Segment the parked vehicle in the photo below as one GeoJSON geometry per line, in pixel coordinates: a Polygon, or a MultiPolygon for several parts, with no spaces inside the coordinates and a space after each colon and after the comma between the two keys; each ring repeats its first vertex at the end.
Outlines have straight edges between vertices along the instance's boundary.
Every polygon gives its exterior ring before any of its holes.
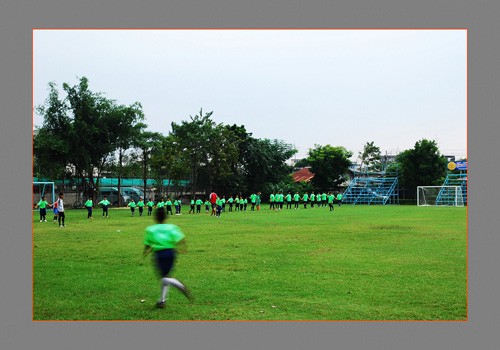
{"type": "Polygon", "coordinates": [[[145,199],[143,191],[135,187],[122,187],[121,189],[123,194],[134,200],[136,202],[141,198],[145,199]]]}
{"type": "MultiPolygon", "coordinates": [[[[97,195],[97,202],[101,201],[102,200],[104,196],[106,196],[108,200],[112,205],[113,206],[118,206],[118,201],[119,197],[118,192],[118,188],[116,187],[101,187],[98,192],[97,195]]],[[[121,204],[124,206],[128,204],[128,203],[131,199],[131,197],[124,192],[123,187],[121,190],[121,204]]]]}

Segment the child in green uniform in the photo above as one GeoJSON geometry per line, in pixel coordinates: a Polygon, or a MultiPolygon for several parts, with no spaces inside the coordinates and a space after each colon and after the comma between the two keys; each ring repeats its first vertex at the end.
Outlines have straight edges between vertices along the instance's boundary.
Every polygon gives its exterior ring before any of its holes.
{"type": "Polygon", "coordinates": [[[229,203],[229,212],[232,212],[234,199],[233,198],[231,195],[227,201],[228,205],[229,203]]]}
{"type": "Polygon", "coordinates": [[[167,202],[166,200],[165,204],[167,216],[170,212],[170,215],[173,215],[172,206],[173,204],[170,198],[167,198],[167,202]]]}
{"type": "Polygon", "coordinates": [[[195,200],[193,197],[190,202],[190,211],[187,213],[191,213],[195,214],[195,200]]]}
{"type": "Polygon", "coordinates": [[[166,201],[165,203],[163,196],[160,201],[157,204],[157,208],[162,208],[166,205],[166,201]]]}
{"type": "Polygon", "coordinates": [[[165,208],[160,208],[156,210],[155,217],[157,223],[146,228],[144,240],[144,250],[143,255],[146,256],[153,251],[156,265],[161,278],[161,291],[160,298],[156,305],[159,308],[164,308],[166,301],[169,287],[174,286],[189,299],[192,299],[191,295],[186,286],[176,279],[170,277],[170,273],[174,266],[177,253],[177,247],[184,242],[185,236],[178,226],[165,223],[167,216],[165,208]]]}
{"type": "Polygon", "coordinates": [[[103,198],[98,204],[102,205],[103,211],[103,215],[101,216],[108,218],[108,207],[110,203],[106,196],[103,197],[103,198]]]}
{"type": "Polygon", "coordinates": [[[251,207],[251,211],[254,211],[255,209],[257,195],[254,193],[253,192],[250,196],[251,207]]]}
{"type": "Polygon", "coordinates": [[[340,208],[342,200],[343,197],[341,193],[338,193],[337,196],[338,205],[340,208]]]}
{"type": "Polygon", "coordinates": [[[302,201],[303,199],[304,209],[308,208],[307,207],[307,205],[308,199],[309,197],[307,191],[303,196],[302,201]]]}
{"type": "Polygon", "coordinates": [[[220,218],[220,217],[222,210],[222,199],[218,197],[217,196],[216,203],[216,214],[215,216],[220,218]]]}
{"type": "Polygon", "coordinates": [[[327,194],[323,192],[321,196],[322,197],[321,202],[322,200],[322,206],[326,206],[327,200],[327,194]]]}
{"type": "Polygon", "coordinates": [[[154,206],[154,203],[150,197],[148,201],[146,204],[148,208],[148,214],[146,215],[150,216],[152,215],[152,211],[154,206]]]}
{"type": "Polygon", "coordinates": [[[334,209],[334,205],[333,204],[335,197],[335,195],[331,193],[329,193],[327,197],[328,203],[330,210],[331,211],[335,210],[334,209]]]}
{"type": "Polygon", "coordinates": [[[180,215],[179,210],[179,203],[178,199],[174,199],[173,205],[174,205],[176,212],[175,216],[176,215],[180,215]]]}
{"type": "Polygon", "coordinates": [[[275,210],[275,195],[276,194],[272,193],[271,192],[269,200],[270,202],[270,210],[275,210]]]}
{"type": "Polygon", "coordinates": [[[322,199],[321,193],[320,195],[318,192],[318,195],[316,197],[317,200],[316,200],[318,207],[321,207],[322,199]]]}
{"type": "Polygon", "coordinates": [[[135,209],[136,205],[135,201],[132,199],[131,199],[127,206],[130,207],[132,217],[134,217],[135,213],[135,209]]]}
{"type": "Polygon", "coordinates": [[[300,196],[298,193],[299,192],[296,192],[293,197],[294,201],[294,208],[297,209],[299,208],[299,204],[300,196]]]}
{"type": "Polygon", "coordinates": [[[206,213],[209,213],[211,204],[209,200],[207,199],[204,204],[205,205],[206,213]]]}
{"type": "Polygon", "coordinates": [[[311,208],[315,207],[314,206],[314,202],[315,204],[316,197],[314,193],[311,193],[310,198],[309,196],[311,208]]]}
{"type": "Polygon", "coordinates": [[[196,205],[196,213],[200,213],[201,211],[201,206],[203,203],[203,201],[202,200],[198,198],[195,203],[196,205]]]}
{"type": "Polygon", "coordinates": [[[35,207],[36,208],[40,207],[40,213],[39,211],[40,217],[40,222],[47,222],[46,217],[46,207],[48,206],[52,206],[45,200],[45,196],[42,196],[41,200],[39,202],[35,207]]]}
{"type": "Polygon", "coordinates": [[[91,198],[89,196],[86,202],[85,201],[85,206],[88,212],[87,220],[88,219],[93,219],[92,215],[93,203],[91,198]]]}
{"type": "Polygon", "coordinates": [[[287,209],[291,209],[292,207],[292,195],[289,193],[287,193],[286,198],[286,203],[287,203],[286,207],[287,209]]]}
{"type": "Polygon", "coordinates": [[[238,211],[239,210],[240,202],[240,198],[237,196],[235,196],[235,201],[234,199],[235,207],[235,211],[238,211]]]}
{"type": "Polygon", "coordinates": [[[144,202],[142,198],[139,198],[139,202],[138,200],[137,205],[139,212],[139,216],[142,216],[144,207],[145,206],[144,202]]]}

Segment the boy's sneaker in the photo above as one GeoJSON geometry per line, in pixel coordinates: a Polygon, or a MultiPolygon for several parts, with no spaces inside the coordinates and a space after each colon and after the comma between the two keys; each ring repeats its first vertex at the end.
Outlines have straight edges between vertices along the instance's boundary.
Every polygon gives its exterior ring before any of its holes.
{"type": "Polygon", "coordinates": [[[44,220],[44,222],[47,222],[47,220],[44,220]]]}
{"type": "Polygon", "coordinates": [[[165,308],[166,304],[165,305],[165,301],[159,301],[156,303],[156,307],[161,309],[165,308]]]}
{"type": "Polygon", "coordinates": [[[39,221],[42,222],[42,220],[39,221]]]}
{"type": "Polygon", "coordinates": [[[188,288],[184,286],[184,287],[179,288],[179,290],[188,300],[192,301],[194,299],[192,295],[188,289],[188,288]]]}

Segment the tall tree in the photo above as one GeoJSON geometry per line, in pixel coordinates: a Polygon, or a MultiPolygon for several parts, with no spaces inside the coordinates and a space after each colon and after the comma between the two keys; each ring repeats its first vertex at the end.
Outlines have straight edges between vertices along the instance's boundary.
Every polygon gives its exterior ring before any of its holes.
{"type": "Polygon", "coordinates": [[[285,162],[292,157],[298,151],[291,145],[279,140],[259,139],[252,138],[248,142],[248,148],[244,161],[246,177],[245,181],[248,186],[248,190],[252,192],[257,191],[263,191],[264,188],[269,188],[269,184],[276,184],[285,179],[292,172],[292,168],[285,162]]]}
{"type": "Polygon", "coordinates": [[[59,94],[55,83],[51,82],[49,84],[49,95],[45,101],[45,104],[36,107],[36,112],[43,117],[43,122],[42,126],[36,128],[34,132],[33,151],[35,168],[33,172],[37,177],[46,177],[54,179],[64,179],[66,175],[66,168],[70,153],[70,141],[68,131],[71,126],[71,121],[67,114],[68,110],[67,105],[59,98],[59,94]]]}
{"type": "Polygon", "coordinates": [[[413,149],[405,150],[397,156],[397,161],[400,166],[400,185],[406,192],[409,198],[416,198],[417,186],[424,185],[439,185],[445,175],[447,167],[447,160],[440,152],[436,142],[432,140],[423,139],[416,142],[413,149]]]}
{"type": "MultiPolygon", "coordinates": [[[[141,104],[138,101],[133,104],[128,106],[123,105],[113,106],[110,115],[111,121],[114,126],[114,136],[113,142],[118,153],[118,192],[121,193],[121,181],[123,169],[123,164],[125,152],[135,144],[146,127],[147,126],[143,123],[144,117],[141,104]]],[[[118,196],[118,206],[121,206],[121,196],[118,196]]]]}
{"type": "Polygon", "coordinates": [[[381,159],[380,148],[374,144],[374,140],[365,144],[362,152],[359,152],[358,156],[360,160],[360,170],[368,172],[375,171],[381,171],[381,159]]]}
{"type": "Polygon", "coordinates": [[[159,188],[159,191],[163,196],[164,190],[163,186],[164,180],[168,179],[167,188],[166,192],[168,197],[170,193],[170,187],[172,180],[176,181],[187,178],[189,175],[189,154],[183,150],[179,144],[175,141],[175,137],[171,134],[166,136],[162,136],[158,142],[154,142],[151,152],[151,158],[150,160],[151,168],[159,188]]]}
{"type": "Polygon", "coordinates": [[[115,102],[105,97],[100,93],[91,92],[87,77],[82,77],[77,84],[72,86],[63,82],[63,89],[67,96],[63,99],[59,98],[54,82],[49,84],[49,96],[44,106],[39,106],[36,111],[45,118],[42,127],[36,130],[35,141],[35,157],[40,164],[45,164],[59,159],[64,168],[72,166],[76,175],[81,178],[84,186],[89,190],[89,194],[93,194],[97,186],[94,177],[95,172],[100,173],[111,153],[120,147],[124,147],[125,140],[129,140],[131,136],[143,129],[145,125],[139,122],[143,119],[140,103],[135,103],[129,106],[117,106],[115,102]]]}
{"type": "Polygon", "coordinates": [[[347,179],[346,174],[351,163],[349,159],[353,153],[341,146],[336,147],[329,145],[322,146],[320,145],[315,145],[315,148],[309,150],[308,160],[311,165],[311,172],[315,174],[312,180],[312,182],[316,190],[322,191],[326,191],[334,189],[338,189],[339,185],[343,183],[347,179]]]}
{"type": "Polygon", "coordinates": [[[210,137],[215,124],[211,119],[212,112],[204,114],[201,108],[199,114],[194,116],[195,117],[190,116],[190,121],[183,121],[179,124],[172,122],[172,129],[171,133],[177,146],[184,152],[186,152],[189,158],[190,179],[191,183],[191,190],[193,194],[197,192],[198,188],[198,183],[200,168],[206,164],[208,156],[207,156],[209,148],[214,146],[210,137]]]}
{"type": "Polygon", "coordinates": [[[138,149],[139,153],[139,162],[140,160],[142,170],[143,188],[144,196],[147,192],[147,187],[148,171],[150,167],[150,162],[151,154],[156,145],[162,140],[162,136],[160,133],[148,131],[142,131],[133,141],[133,145],[138,149]]]}

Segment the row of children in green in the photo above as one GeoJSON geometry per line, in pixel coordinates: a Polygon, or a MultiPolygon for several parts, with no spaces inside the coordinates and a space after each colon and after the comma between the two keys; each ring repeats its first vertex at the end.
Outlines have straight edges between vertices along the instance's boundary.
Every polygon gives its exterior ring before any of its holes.
{"type": "MultiPolygon", "coordinates": [[[[297,210],[301,201],[305,209],[309,203],[312,208],[315,204],[319,207],[328,205],[332,211],[335,200],[340,207],[342,200],[342,195],[340,192],[336,197],[333,193],[311,194],[306,193],[301,196],[296,192],[293,196],[289,193],[285,196],[282,191],[279,193],[271,193],[269,199],[270,209],[275,210],[283,209],[283,205],[286,200],[287,205],[286,208],[291,210],[293,202],[297,210]]],[[[230,196],[227,201],[224,195],[221,199],[218,195],[215,204],[219,211],[225,211],[227,202],[229,208],[228,212],[233,212],[233,205],[236,211],[246,211],[250,198],[251,210],[260,210],[261,200],[261,193],[251,194],[248,199],[242,196],[230,196]]],[[[156,205],[150,198],[145,204],[141,197],[138,202],[131,200],[127,205],[130,209],[133,217],[135,213],[136,206],[139,212],[139,216],[142,216],[144,208],[147,207],[147,215],[150,216],[154,207],[160,208],[165,207],[168,214],[173,214],[172,205],[175,209],[175,214],[180,216],[182,204],[180,199],[178,198],[173,201],[168,197],[166,201],[162,198],[156,205]]],[[[190,209],[189,213],[200,213],[203,204],[207,213],[209,212],[211,203],[208,199],[204,201],[199,198],[195,198],[190,200],[190,209]]],[[[102,205],[103,211],[103,216],[108,217],[108,209],[111,203],[104,197],[97,205],[102,205]]],[[[85,203],[88,213],[87,218],[92,219],[92,213],[93,203],[90,197],[85,203]]]]}

